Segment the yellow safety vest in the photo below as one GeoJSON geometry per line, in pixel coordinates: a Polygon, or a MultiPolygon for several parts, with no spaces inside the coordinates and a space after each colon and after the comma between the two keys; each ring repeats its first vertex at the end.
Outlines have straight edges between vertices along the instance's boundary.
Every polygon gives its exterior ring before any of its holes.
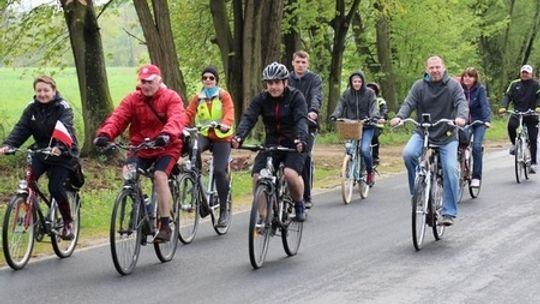
{"type": "MultiPolygon", "coordinates": [[[[199,130],[201,135],[208,136],[208,125],[214,121],[220,123],[223,115],[223,109],[221,100],[218,98],[212,98],[212,106],[210,110],[207,103],[208,99],[199,99],[199,103],[197,109],[197,113],[195,119],[196,126],[207,126],[199,130]]],[[[214,128],[214,132],[218,138],[224,138],[229,136],[233,134],[233,130],[232,125],[228,131],[224,133],[218,128],[214,128]]]]}

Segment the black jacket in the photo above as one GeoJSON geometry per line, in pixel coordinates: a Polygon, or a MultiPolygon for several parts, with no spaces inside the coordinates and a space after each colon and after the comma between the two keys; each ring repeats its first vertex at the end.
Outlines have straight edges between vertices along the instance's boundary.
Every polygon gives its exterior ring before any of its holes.
{"type": "Polygon", "coordinates": [[[3,144],[13,147],[20,147],[31,135],[34,139],[36,148],[43,148],[48,147],[50,142],[52,147],[57,146],[63,151],[62,156],[58,157],[67,159],[78,158],[79,152],[77,141],[73,125],[73,111],[67,102],[63,100],[58,92],[50,103],[43,104],[34,99],[25,109],[21,117],[3,144]],[[53,139],[51,143],[51,138],[57,121],[61,121],[65,126],[74,142],[70,149],[61,142],[53,139]]]}
{"type": "Polygon", "coordinates": [[[319,114],[323,98],[322,81],[321,77],[314,73],[310,71],[306,71],[306,73],[300,78],[296,76],[294,72],[291,73],[289,79],[289,85],[299,90],[303,94],[307,104],[307,112],[314,112],[319,114]]]}
{"type": "Polygon", "coordinates": [[[506,108],[511,101],[515,110],[522,112],[524,112],[530,109],[534,110],[535,108],[540,106],[540,83],[533,79],[528,80],[524,81],[520,79],[517,79],[511,82],[506,92],[502,102],[502,106],[506,108]]]}
{"type": "Polygon", "coordinates": [[[286,87],[283,95],[277,98],[273,98],[268,92],[264,91],[255,96],[251,101],[240,122],[237,129],[236,135],[243,140],[255,125],[259,116],[262,116],[262,120],[265,127],[265,144],[278,144],[290,147],[295,147],[294,140],[298,139],[305,143],[307,138],[307,122],[306,118],[307,114],[306,103],[304,97],[300,91],[290,87],[286,87]]]}

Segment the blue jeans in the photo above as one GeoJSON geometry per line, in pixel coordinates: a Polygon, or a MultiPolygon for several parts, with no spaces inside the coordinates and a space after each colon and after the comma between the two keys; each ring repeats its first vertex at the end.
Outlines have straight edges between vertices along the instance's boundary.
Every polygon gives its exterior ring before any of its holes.
{"type": "Polygon", "coordinates": [[[482,145],[484,140],[484,136],[487,128],[483,125],[476,125],[470,130],[473,135],[472,151],[473,163],[473,168],[472,179],[482,179],[482,172],[483,152],[482,145]]]}
{"type": "Polygon", "coordinates": [[[374,128],[364,128],[363,131],[362,139],[361,143],[360,152],[362,158],[366,166],[367,173],[371,173],[373,169],[373,160],[371,152],[371,143],[373,138],[374,132],[374,128]]]}
{"type": "MultiPolygon", "coordinates": [[[[458,141],[456,140],[444,145],[440,146],[439,150],[443,174],[444,185],[443,192],[443,206],[442,215],[456,217],[458,209],[457,205],[459,198],[459,173],[457,155],[458,141]]],[[[419,162],[419,158],[422,152],[423,138],[420,134],[416,133],[410,138],[403,151],[403,156],[408,175],[409,188],[411,195],[413,194],[416,171],[419,162]]]]}

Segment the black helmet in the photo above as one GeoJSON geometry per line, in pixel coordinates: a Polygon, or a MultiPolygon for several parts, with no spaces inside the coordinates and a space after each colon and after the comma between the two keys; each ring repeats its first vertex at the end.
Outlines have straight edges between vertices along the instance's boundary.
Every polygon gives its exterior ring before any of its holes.
{"type": "Polygon", "coordinates": [[[274,62],[265,67],[265,68],[262,73],[262,79],[266,81],[269,80],[284,80],[289,78],[289,72],[285,65],[281,64],[277,62],[274,62]]]}
{"type": "Polygon", "coordinates": [[[374,82],[369,82],[371,83],[366,84],[367,87],[372,89],[373,90],[374,90],[376,96],[378,96],[380,91],[380,87],[378,83],[374,82]]]}

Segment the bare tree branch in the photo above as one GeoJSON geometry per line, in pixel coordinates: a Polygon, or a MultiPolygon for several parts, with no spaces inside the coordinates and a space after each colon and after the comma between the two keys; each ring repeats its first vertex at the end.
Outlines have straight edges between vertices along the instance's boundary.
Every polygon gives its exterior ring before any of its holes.
{"type": "Polygon", "coordinates": [[[138,41],[141,45],[145,45],[147,44],[146,41],[143,40],[131,33],[125,28],[123,27],[122,29],[131,37],[138,41]]]}
{"type": "Polygon", "coordinates": [[[104,5],[103,6],[101,10],[98,14],[96,18],[98,21],[99,19],[102,14],[106,9],[113,1],[114,0],[110,0],[104,5]]]}

